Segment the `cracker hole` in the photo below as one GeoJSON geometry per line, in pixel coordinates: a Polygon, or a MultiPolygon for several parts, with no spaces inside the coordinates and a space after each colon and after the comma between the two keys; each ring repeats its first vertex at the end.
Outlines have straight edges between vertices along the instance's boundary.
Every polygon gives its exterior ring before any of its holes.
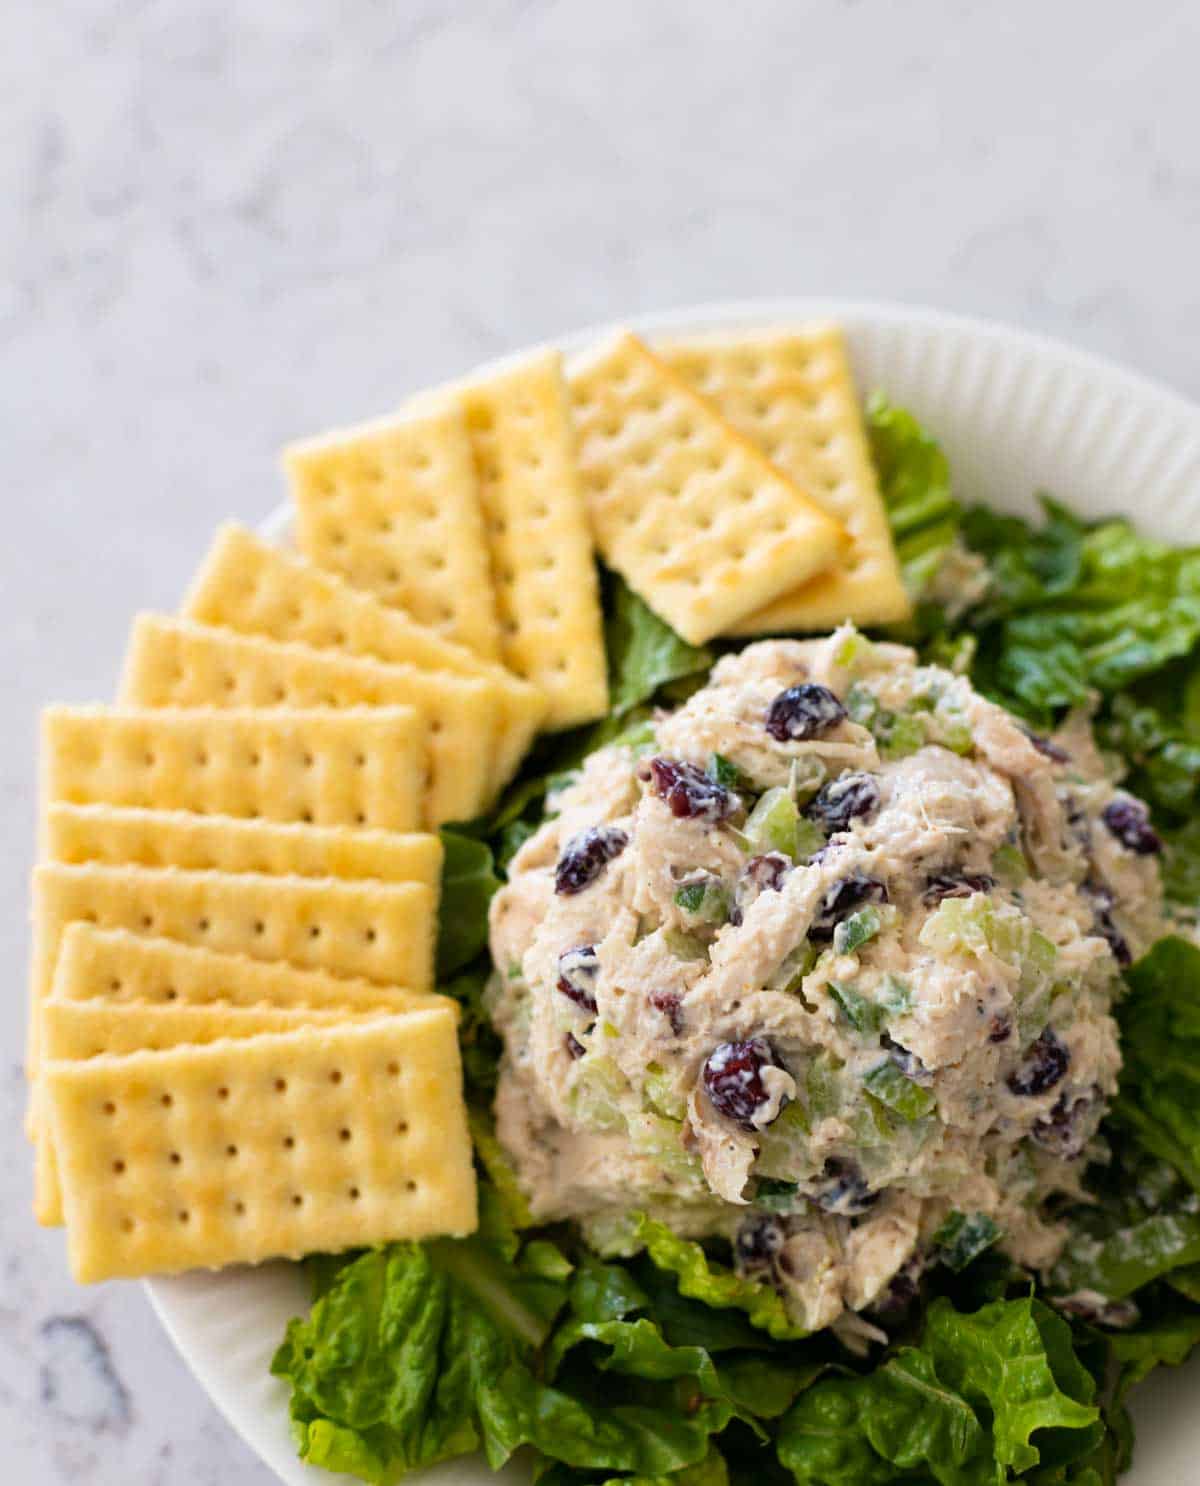
{"type": "Polygon", "coordinates": [[[257,918],[253,925],[253,931],[255,935],[261,937],[265,932],[266,926],[263,920],[257,918]]]}
{"type": "Polygon", "coordinates": [[[294,1149],[296,1142],[295,1137],[289,1134],[284,1137],[282,1143],[284,1148],[289,1150],[294,1149]]]}
{"type": "Polygon", "coordinates": [[[396,1133],[402,1136],[409,1133],[409,1125],[407,1121],[401,1120],[396,1127],[396,1133]]]}
{"type": "Polygon", "coordinates": [[[347,1128],[343,1128],[339,1130],[339,1140],[344,1143],[349,1142],[351,1138],[351,1131],[347,1128]]]}
{"type": "Polygon", "coordinates": [[[314,940],[319,939],[322,933],[322,929],[320,925],[314,924],[309,927],[309,936],[310,940],[314,940]]]}
{"type": "Polygon", "coordinates": [[[112,1164],[112,1171],[117,1175],[123,1174],[126,1170],[126,1164],[123,1160],[117,1159],[112,1164]]]}
{"type": "Polygon", "coordinates": [[[404,1186],[407,1193],[415,1193],[417,1189],[417,1183],[410,1178],[405,1181],[404,1186]]]}
{"type": "Polygon", "coordinates": [[[181,1224],[187,1224],[190,1220],[190,1215],[189,1211],[185,1209],[181,1209],[178,1213],[178,1219],[181,1224]]]}
{"type": "Polygon", "coordinates": [[[246,1210],[244,1202],[238,1200],[233,1203],[233,1210],[236,1215],[241,1216],[245,1214],[246,1210]]]}
{"type": "Polygon", "coordinates": [[[305,752],[302,756],[302,763],[305,768],[313,768],[315,761],[314,755],[310,752],[305,752]]]}
{"type": "Polygon", "coordinates": [[[207,917],[202,917],[197,922],[197,931],[206,935],[211,929],[211,920],[207,917]]]}
{"type": "Polygon", "coordinates": [[[156,759],[154,752],[147,751],[143,757],[144,767],[151,768],[155,765],[156,759]]]}
{"type": "Polygon", "coordinates": [[[132,1219],[128,1217],[124,1217],[121,1221],[120,1226],[122,1231],[126,1233],[131,1233],[134,1227],[134,1223],[132,1219]]]}
{"type": "Polygon", "coordinates": [[[343,1079],[343,1075],[341,1071],[337,1069],[330,1071],[329,1080],[331,1083],[336,1085],[341,1083],[343,1079]]]}
{"type": "Polygon", "coordinates": [[[284,1093],[287,1089],[287,1080],[281,1077],[277,1077],[274,1082],[274,1088],[277,1093],[284,1093]]]}
{"type": "Polygon", "coordinates": [[[228,1100],[230,1092],[228,1086],[219,1086],[216,1092],[218,1100],[228,1100]]]}
{"type": "Polygon", "coordinates": [[[364,812],[358,811],[355,815],[355,821],[357,825],[361,826],[366,824],[367,818],[364,812]]]}
{"type": "Polygon", "coordinates": [[[348,1197],[353,1201],[357,1201],[361,1195],[358,1186],[353,1186],[348,1189],[348,1197]]]}
{"type": "Polygon", "coordinates": [[[114,978],[110,980],[109,985],[110,992],[117,993],[122,989],[122,981],[118,978],[114,978]]]}
{"type": "MultiPolygon", "coordinates": [[[[154,924],[154,919],[152,914],[144,914],[140,916],[140,925],[143,930],[148,930],[152,928],[154,924]]],[[[87,921],[92,922],[96,921],[94,916],[87,916],[87,921]]]]}
{"type": "Polygon", "coordinates": [[[170,1152],[168,1158],[170,1164],[176,1166],[180,1166],[182,1158],[179,1152],[170,1152]]]}
{"type": "Polygon", "coordinates": [[[310,810],[306,810],[301,813],[301,821],[306,824],[311,824],[314,818],[313,814],[310,810]]]}
{"type": "Polygon", "coordinates": [[[371,944],[376,943],[378,936],[376,929],[372,927],[368,927],[364,932],[364,941],[371,944]]]}
{"type": "Polygon", "coordinates": [[[222,684],[226,693],[233,693],[236,689],[237,683],[237,679],[235,675],[231,673],[226,673],[222,679],[222,684]]]}
{"type": "Polygon", "coordinates": [[[297,1208],[301,1207],[303,1203],[303,1199],[302,1195],[298,1193],[294,1193],[291,1197],[291,1204],[293,1208],[297,1208]]]}
{"type": "Polygon", "coordinates": [[[238,1148],[236,1144],[228,1144],[225,1149],[225,1153],[226,1157],[232,1159],[237,1157],[238,1153],[238,1148]]]}
{"type": "Polygon", "coordinates": [[[400,1066],[398,1062],[392,1059],[386,1066],[386,1070],[389,1075],[395,1076],[399,1074],[400,1070],[400,1066]]]}
{"type": "Polygon", "coordinates": [[[174,986],[167,986],[163,993],[163,999],[167,1001],[176,1001],[179,997],[179,992],[174,986]]]}

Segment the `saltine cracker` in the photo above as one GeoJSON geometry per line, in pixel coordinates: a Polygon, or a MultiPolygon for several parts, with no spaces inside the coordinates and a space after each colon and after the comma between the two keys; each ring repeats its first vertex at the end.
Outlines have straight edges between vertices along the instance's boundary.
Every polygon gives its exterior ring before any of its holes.
{"type": "Polygon", "coordinates": [[[597,542],[605,558],[658,614],[689,642],[701,644],[797,585],[834,564],[844,545],[845,531],[770,463],[753,442],[731,428],[703,398],[630,332],[622,332],[571,366],[570,376],[579,463],[597,542]]]}
{"type": "Polygon", "coordinates": [[[774,464],[846,528],[851,541],[839,564],[732,625],[730,634],[827,630],[849,620],[866,626],[904,621],[911,614],[874,469],[842,331],[831,324],[799,328],[723,333],[655,345],[657,353],[738,430],[753,439],[774,464]]]}

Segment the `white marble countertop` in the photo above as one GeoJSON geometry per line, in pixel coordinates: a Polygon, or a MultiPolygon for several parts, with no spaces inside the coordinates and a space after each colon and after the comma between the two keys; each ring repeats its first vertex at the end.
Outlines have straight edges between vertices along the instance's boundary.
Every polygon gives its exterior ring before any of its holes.
{"type": "Polygon", "coordinates": [[[271,1476],[225,1428],[173,1352],[136,1286],[77,1290],[67,1276],[60,1234],[33,1227],[21,1126],[26,884],[34,820],[34,718],[44,699],[101,699],[109,693],[132,609],[172,605],[219,518],[262,516],[280,496],[275,454],[284,439],[391,408],[406,391],[497,353],[592,321],[711,298],[808,292],[921,301],[1023,323],[1123,359],[1200,397],[1199,11],[1189,0],[1018,0],[1002,7],[983,0],[762,0],[752,7],[709,0],[508,0],[357,5],[279,0],[39,0],[0,62],[0,420],[5,458],[0,583],[2,647],[0,954],[13,980],[1,1012],[9,1056],[0,1089],[0,1419],[6,1484],[266,1486],[271,1476]]]}

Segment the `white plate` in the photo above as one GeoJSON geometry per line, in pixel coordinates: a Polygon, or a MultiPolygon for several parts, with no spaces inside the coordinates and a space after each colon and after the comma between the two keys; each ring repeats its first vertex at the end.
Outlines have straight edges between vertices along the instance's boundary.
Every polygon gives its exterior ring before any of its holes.
{"type": "MultiPolygon", "coordinates": [[[[1200,408],[1157,384],[1060,344],[1014,330],[921,309],[813,300],[785,300],[691,309],[634,321],[634,328],[650,334],[821,318],[836,318],[846,329],[861,390],[880,388],[927,423],[949,454],[957,494],[1013,512],[1030,513],[1037,489],[1046,489],[1085,514],[1130,513],[1147,532],[1172,542],[1200,540],[1200,408]]],[[[306,1307],[306,1287],[296,1267],[274,1264],[254,1270],[201,1273],[147,1283],[151,1300],[185,1360],[231,1424],[289,1486],[314,1486],[333,1477],[297,1463],[288,1430],[285,1389],[268,1375],[268,1364],[289,1317],[306,1307]]],[[[1200,1430],[1196,1368],[1158,1374],[1139,1395],[1139,1448],[1130,1486],[1170,1486],[1197,1477],[1200,1430]]],[[[426,1479],[449,1483],[492,1481],[484,1467],[470,1460],[441,1467],[426,1479]]],[[[579,347],[603,332],[600,328],[562,339],[563,348],[579,347]]],[[[286,513],[280,511],[270,523],[274,534],[286,529],[286,513]]]]}

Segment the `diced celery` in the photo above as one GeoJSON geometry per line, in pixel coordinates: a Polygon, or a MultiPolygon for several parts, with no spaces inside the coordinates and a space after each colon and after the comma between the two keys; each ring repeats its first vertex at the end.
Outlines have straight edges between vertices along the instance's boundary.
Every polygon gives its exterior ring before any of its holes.
{"type": "Polygon", "coordinates": [[[977,953],[990,947],[993,933],[994,912],[991,903],[986,897],[976,894],[969,898],[946,898],[926,920],[918,936],[922,946],[946,953],[961,949],[977,953]]]}
{"type": "Polygon", "coordinates": [[[814,1122],[836,1113],[840,1106],[837,1068],[831,1055],[822,1053],[812,1058],[805,1072],[804,1087],[809,1121],[814,1122]]]}
{"type": "Polygon", "coordinates": [[[582,1074],[572,1091],[572,1098],[578,1118],[590,1128],[603,1131],[613,1131],[625,1128],[625,1121],[620,1111],[619,1102],[620,1096],[628,1091],[628,1081],[614,1060],[605,1055],[591,1054],[578,1064],[582,1074]]]}
{"type": "Polygon", "coordinates": [[[707,961],[710,949],[704,940],[695,935],[674,929],[664,929],[663,940],[670,953],[677,959],[692,962],[707,961]]]}
{"type": "Polygon", "coordinates": [[[818,956],[817,948],[806,939],[784,958],[770,985],[770,989],[785,992],[794,993],[799,989],[804,978],[812,969],[818,956]]]}
{"type": "Polygon", "coordinates": [[[908,756],[919,750],[926,741],[925,729],[918,717],[907,714],[900,714],[895,716],[883,731],[883,736],[879,738],[881,749],[885,757],[892,760],[908,756]]]}
{"type": "Polygon", "coordinates": [[[877,935],[882,927],[883,917],[875,906],[868,906],[848,916],[835,926],[833,940],[834,951],[840,955],[851,955],[877,935]]]}
{"type": "Polygon", "coordinates": [[[801,815],[797,823],[796,840],[794,860],[798,862],[806,861],[824,846],[826,838],[817,823],[801,815]]]}
{"type": "Polygon", "coordinates": [[[788,791],[798,804],[804,804],[816,794],[827,777],[827,770],[822,760],[815,755],[807,754],[792,760],[789,767],[788,791]]]}
{"type": "Polygon", "coordinates": [[[834,655],[835,664],[842,669],[851,669],[869,659],[875,649],[872,642],[865,636],[855,630],[842,641],[834,655]]]}
{"type": "Polygon", "coordinates": [[[934,1095],[907,1077],[893,1060],[889,1058],[867,1072],[863,1080],[864,1086],[877,1099],[904,1120],[911,1122],[920,1119],[932,1111],[936,1103],[934,1095]]]}
{"type": "Polygon", "coordinates": [[[744,834],[754,851],[763,853],[773,851],[780,852],[793,861],[797,858],[800,815],[796,803],[786,788],[774,787],[762,795],[745,823],[744,834]]]}
{"type": "Polygon", "coordinates": [[[998,880],[1009,885],[1017,885],[1026,880],[1029,874],[1026,858],[1019,846],[1006,842],[997,849],[992,858],[992,873],[998,880]]]}
{"type": "Polygon", "coordinates": [[[891,1111],[869,1091],[864,1091],[861,1102],[853,1113],[851,1123],[857,1141],[866,1148],[890,1143],[895,1138],[898,1127],[891,1111]]]}
{"type": "Polygon", "coordinates": [[[672,1120],[682,1121],[686,1113],[686,1099],[674,1088],[674,1081],[657,1063],[650,1063],[646,1068],[643,1083],[644,1100],[657,1114],[672,1120]]]}
{"type": "Polygon", "coordinates": [[[886,973],[876,993],[876,1001],[892,1015],[899,1015],[911,1010],[913,999],[911,986],[901,978],[891,973],[886,973]]]}
{"type": "Polygon", "coordinates": [[[882,1028],[885,1020],[883,1009],[848,986],[829,981],[828,989],[844,1018],[854,1030],[862,1034],[878,1033],[882,1028]]]}
{"type": "Polygon", "coordinates": [[[966,756],[974,750],[974,735],[968,723],[963,719],[939,716],[936,730],[937,734],[936,740],[952,752],[966,756]]]}

